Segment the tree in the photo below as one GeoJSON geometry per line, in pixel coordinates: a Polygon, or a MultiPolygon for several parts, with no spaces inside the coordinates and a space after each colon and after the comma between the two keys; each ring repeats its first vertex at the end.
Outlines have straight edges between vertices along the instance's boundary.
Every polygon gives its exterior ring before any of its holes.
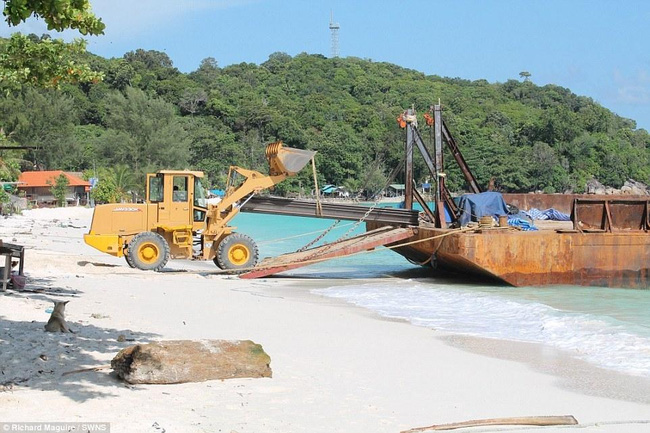
{"type": "Polygon", "coordinates": [[[99,181],[95,187],[91,190],[91,195],[96,202],[101,203],[110,203],[131,201],[132,193],[143,188],[137,183],[135,175],[132,169],[127,164],[118,164],[113,167],[99,170],[99,181]]]}
{"type": "Polygon", "coordinates": [[[10,195],[5,192],[4,188],[0,188],[0,206],[0,210],[2,210],[2,206],[1,205],[4,203],[8,203],[10,200],[10,195]]]}
{"type": "Polygon", "coordinates": [[[214,84],[219,74],[219,69],[217,60],[212,57],[207,57],[200,62],[199,68],[195,71],[189,74],[190,78],[191,78],[197,81],[201,84],[208,87],[214,84]]]}
{"type": "Polygon", "coordinates": [[[533,75],[529,72],[527,71],[523,71],[519,73],[520,78],[521,78],[526,82],[530,80],[530,77],[533,75]]]}
{"type": "Polygon", "coordinates": [[[291,56],[283,52],[275,52],[269,56],[268,60],[261,65],[266,68],[273,73],[281,72],[284,67],[291,61],[291,56]]]}
{"type": "MultiPolygon", "coordinates": [[[[498,188],[506,192],[542,189],[564,191],[568,186],[579,190],[591,176],[615,186],[631,178],[644,181],[650,180],[650,135],[628,119],[621,118],[589,98],[581,97],[557,85],[538,86],[531,82],[513,79],[501,84],[431,76],[386,63],[375,63],[356,58],[330,59],[318,55],[273,53],[262,65],[246,63],[220,67],[214,58],[204,59],[197,70],[187,75],[177,70],[165,53],[137,49],[120,59],[103,59],[80,51],[78,60],[107,75],[102,83],[61,84],[58,89],[36,89],[46,81],[23,84],[0,100],[0,126],[15,145],[38,147],[36,151],[5,151],[0,157],[31,158],[28,168],[34,166],[75,171],[126,164],[135,172],[138,187],[143,185],[142,174],[164,168],[204,170],[211,184],[222,187],[229,164],[265,171],[264,144],[281,139],[289,147],[317,150],[318,181],[360,189],[368,179],[371,191],[386,181],[382,178],[403,160],[405,134],[394,119],[412,103],[421,115],[438,96],[444,107],[444,119],[481,186],[495,176],[498,188]]],[[[453,192],[467,187],[449,151],[445,148],[447,184],[453,192]]],[[[311,184],[311,170],[306,170],[281,185],[275,192],[295,192],[311,184]]],[[[429,170],[419,157],[414,160],[414,178],[425,179],[429,170]]],[[[430,129],[421,123],[420,131],[428,147],[433,139],[430,129]]],[[[32,43],[41,39],[28,36],[32,43]]]]}
{"type": "MultiPolygon", "coordinates": [[[[381,161],[375,161],[374,163],[366,166],[356,188],[349,190],[351,194],[356,195],[365,191],[367,198],[374,198],[386,189],[388,179],[381,161]]],[[[355,186],[347,182],[344,183],[347,189],[355,186]]]]}
{"type": "Polygon", "coordinates": [[[137,183],[135,175],[132,169],[127,164],[118,164],[108,170],[108,174],[112,179],[116,187],[116,191],[118,200],[122,201],[130,199],[132,193],[138,190],[142,190],[142,186],[137,183]]]}
{"type": "Polygon", "coordinates": [[[184,113],[188,113],[192,116],[198,112],[202,106],[204,106],[207,100],[207,96],[206,92],[202,89],[186,89],[182,95],[180,100],[178,104],[181,109],[184,113]]]}
{"type": "Polygon", "coordinates": [[[83,159],[79,157],[82,152],[78,148],[73,136],[75,123],[77,118],[74,112],[74,101],[69,97],[57,91],[28,88],[21,93],[5,98],[0,98],[0,119],[3,128],[11,134],[12,140],[19,144],[37,147],[29,153],[34,158],[32,162],[47,168],[68,170],[82,168],[75,164],[83,164],[83,159]]]}
{"type": "Polygon", "coordinates": [[[118,197],[117,188],[113,180],[109,177],[105,177],[98,182],[96,186],[92,189],[91,193],[91,197],[99,204],[108,203],[114,203],[118,201],[118,197]]]}
{"type": "Polygon", "coordinates": [[[62,31],[66,29],[74,29],[79,31],[83,35],[96,35],[103,34],[105,27],[101,19],[96,17],[91,11],[91,6],[89,0],[73,0],[69,1],[53,0],[4,0],[5,6],[3,12],[6,22],[11,26],[15,26],[25,21],[31,17],[43,19],[47,25],[49,30],[62,31]]]}
{"type": "MultiPolygon", "coordinates": [[[[17,151],[5,151],[0,152],[0,181],[16,181],[20,174],[20,159],[14,156],[8,156],[7,153],[14,152],[19,152],[17,151]]],[[[13,141],[9,139],[2,128],[0,128],[0,145],[7,148],[16,145],[13,141]]]]}
{"type": "Polygon", "coordinates": [[[173,62],[166,53],[160,51],[137,49],[138,50],[128,52],[124,55],[124,59],[138,69],[158,70],[172,69],[177,72],[173,66],[173,62]]]}
{"type": "Polygon", "coordinates": [[[66,203],[66,196],[67,188],[69,184],[69,179],[65,174],[61,173],[55,180],[55,184],[51,187],[51,191],[57,202],[58,206],[64,206],[66,203]]]}
{"type": "Polygon", "coordinates": [[[108,161],[115,163],[129,164],[137,175],[162,168],[185,168],[189,153],[188,146],[189,142],[187,134],[181,123],[181,119],[176,115],[174,106],[158,98],[152,98],[140,90],[128,87],[124,95],[116,91],[108,95],[106,99],[107,113],[105,117],[106,125],[110,128],[109,133],[104,135],[98,143],[100,154],[108,161]]]}
{"type": "Polygon", "coordinates": [[[529,162],[530,166],[529,171],[531,182],[531,186],[536,189],[546,192],[554,192],[561,189],[560,180],[555,178],[559,175],[556,168],[560,168],[559,159],[552,148],[547,143],[541,142],[536,142],[533,147],[529,162]]]}
{"type": "Polygon", "coordinates": [[[69,43],[57,39],[30,37],[17,33],[12,35],[8,42],[0,45],[0,83],[7,89],[19,89],[22,84],[30,84],[37,87],[54,88],[65,82],[75,83],[80,82],[98,82],[103,78],[103,74],[93,70],[86,64],[78,60],[79,55],[85,52],[86,45],[85,41],[79,39],[69,43]]]}
{"type": "MultiPolygon", "coordinates": [[[[79,54],[85,52],[85,41],[79,39],[67,44],[61,40],[53,40],[48,37],[42,38],[30,37],[15,33],[8,41],[4,41],[0,47],[0,83],[15,89],[24,83],[42,87],[57,87],[64,82],[96,82],[102,78],[101,74],[94,72],[88,65],[78,61],[79,54]]],[[[62,31],[66,29],[75,29],[83,35],[102,35],[106,25],[91,12],[89,0],[5,0],[3,14],[7,23],[13,27],[32,17],[44,20],[49,30],[62,31]]]]}
{"type": "Polygon", "coordinates": [[[136,82],[141,78],[130,63],[123,59],[112,59],[106,73],[105,82],[109,84],[113,88],[123,91],[130,86],[135,86],[136,82]]]}

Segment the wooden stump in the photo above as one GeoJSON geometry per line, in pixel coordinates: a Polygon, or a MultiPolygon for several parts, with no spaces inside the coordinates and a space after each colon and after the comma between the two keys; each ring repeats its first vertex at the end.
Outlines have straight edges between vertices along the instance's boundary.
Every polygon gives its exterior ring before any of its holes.
{"type": "Polygon", "coordinates": [[[133,384],[167,384],[191,382],[198,382],[215,379],[271,377],[270,358],[264,351],[262,346],[251,341],[202,340],[198,341],[177,340],[133,345],[123,349],[111,360],[111,367],[121,379],[133,384]]]}

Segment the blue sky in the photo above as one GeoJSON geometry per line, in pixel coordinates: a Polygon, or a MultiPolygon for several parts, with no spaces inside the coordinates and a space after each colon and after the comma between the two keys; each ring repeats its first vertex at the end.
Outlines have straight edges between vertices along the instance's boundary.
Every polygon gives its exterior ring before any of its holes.
{"type": "MultiPolygon", "coordinates": [[[[588,96],[620,115],[637,121],[638,127],[650,130],[650,2],[639,0],[614,1],[594,0],[422,0],[373,0],[91,0],[95,13],[102,17],[108,28],[104,36],[88,38],[90,51],[106,57],[121,57],[124,53],[140,48],[166,52],[177,67],[184,72],[195,70],[203,58],[212,57],[222,66],[243,62],[262,63],[274,52],[285,52],[293,56],[302,52],[330,55],[330,10],[340,25],[340,55],[389,62],[429,74],[500,82],[519,77],[519,72],[525,70],[532,74],[532,81],[539,85],[553,83],[570,89],[577,94],[588,96]]],[[[24,32],[43,33],[45,29],[41,21],[32,20],[19,28],[24,32]]],[[[7,36],[12,30],[4,23],[0,28],[0,35],[7,36]]]]}

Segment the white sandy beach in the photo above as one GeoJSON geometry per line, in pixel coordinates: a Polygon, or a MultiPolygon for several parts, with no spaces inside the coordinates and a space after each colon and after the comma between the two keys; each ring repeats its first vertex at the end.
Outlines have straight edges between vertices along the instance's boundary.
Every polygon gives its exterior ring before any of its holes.
{"type": "MultiPolygon", "coordinates": [[[[537,415],[574,415],[585,432],[650,432],[650,424],[633,421],[650,420],[650,380],[598,369],[545,346],[455,336],[402,322],[383,319],[368,311],[310,293],[310,289],[341,284],[335,280],[276,278],[250,281],[228,276],[181,272],[145,272],[128,268],[125,261],[101,253],[84,244],[82,236],[88,229],[93,210],[81,208],[27,210],[23,215],[0,220],[0,240],[26,245],[27,291],[0,293],[0,422],[111,422],[111,432],[398,432],[415,427],[485,418],[537,415]],[[262,345],[271,358],[272,379],[236,379],[174,385],[126,385],[106,370],[61,376],[66,371],[107,364],[120,349],[137,342],[174,339],[250,339],[262,345]],[[53,300],[70,300],[65,313],[76,334],[50,334],[43,330],[53,300]],[[123,334],[128,341],[116,341],[123,334]]],[[[216,270],[212,263],[171,261],[167,269],[216,270]]],[[[515,431],[574,431],[575,427],[525,427],[515,431]]],[[[455,431],[503,431],[499,427],[455,431]]]]}

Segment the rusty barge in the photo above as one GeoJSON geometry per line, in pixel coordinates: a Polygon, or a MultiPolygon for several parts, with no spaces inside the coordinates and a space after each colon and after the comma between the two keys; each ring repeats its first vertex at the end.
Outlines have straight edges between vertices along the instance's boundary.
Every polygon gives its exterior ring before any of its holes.
{"type": "MultiPolygon", "coordinates": [[[[394,250],[414,262],[429,263],[432,268],[458,274],[467,274],[499,281],[515,286],[531,286],[568,284],[572,285],[649,288],[650,228],[650,198],[601,197],[589,198],[583,197],[564,197],[553,205],[563,209],[570,202],[571,223],[559,228],[551,226],[538,231],[521,231],[508,227],[479,227],[475,230],[452,233],[442,212],[424,210],[431,216],[431,223],[420,224],[416,238],[424,241],[394,250]]],[[[436,210],[448,206],[454,224],[462,210],[457,207],[445,185],[443,145],[447,144],[458,164],[472,193],[479,194],[481,190],[442,118],[441,105],[435,105],[430,124],[434,130],[434,157],[430,156],[417,129],[417,121],[407,121],[406,163],[406,208],[412,208],[412,196],[421,202],[413,187],[412,170],[408,167],[414,147],[418,149],[431,173],[437,180],[434,199],[436,210]]],[[[521,206],[528,197],[519,195],[510,199],[521,206]]],[[[404,120],[412,119],[413,113],[405,113],[404,120]]],[[[367,229],[377,228],[371,221],[367,229]]]]}
{"type": "MultiPolygon", "coordinates": [[[[418,243],[393,249],[413,262],[430,265],[434,271],[444,271],[453,274],[470,275],[515,286],[533,286],[566,284],[571,285],[646,288],[650,286],[648,259],[650,255],[650,241],[647,231],[647,222],[625,219],[622,225],[612,225],[610,229],[585,230],[544,228],[538,231],[521,231],[495,228],[477,229],[473,231],[456,233],[450,229],[420,226],[412,239],[423,240],[418,243]],[[449,236],[440,237],[443,233],[449,236]]],[[[625,210],[620,217],[632,216],[626,211],[642,206],[647,209],[647,203],[612,200],[600,202],[585,202],[579,204],[600,209],[606,214],[606,209],[625,210]]],[[[370,230],[376,229],[376,224],[371,222],[366,224],[370,230]]]]}
{"type": "MultiPolygon", "coordinates": [[[[459,166],[471,193],[483,193],[442,117],[442,107],[436,104],[425,116],[427,125],[432,128],[433,148],[430,154],[419,132],[415,113],[410,109],[399,117],[400,126],[406,130],[404,169],[405,185],[405,209],[388,211],[380,208],[349,207],[324,211],[315,205],[299,204],[286,200],[264,205],[263,201],[250,201],[242,211],[265,212],[314,217],[365,221],[367,232],[336,245],[329,244],[263,261],[257,269],[243,275],[244,279],[262,277],[322,260],[338,257],[383,245],[387,246],[414,263],[430,267],[432,274],[473,276],[514,286],[571,285],[646,288],[650,287],[648,261],[650,254],[650,197],[578,196],[555,196],[560,199],[553,206],[571,215],[571,222],[547,226],[538,231],[522,231],[506,225],[501,227],[483,224],[460,227],[458,218],[462,212],[447,189],[442,147],[446,144],[459,166]],[[413,180],[413,160],[416,148],[435,182],[432,210],[415,187],[413,180]],[[423,211],[414,210],[414,202],[418,202],[423,211]]],[[[506,196],[506,200],[525,207],[528,201],[540,198],[522,194],[506,196]]],[[[477,220],[482,215],[473,215],[477,220]]]]}

